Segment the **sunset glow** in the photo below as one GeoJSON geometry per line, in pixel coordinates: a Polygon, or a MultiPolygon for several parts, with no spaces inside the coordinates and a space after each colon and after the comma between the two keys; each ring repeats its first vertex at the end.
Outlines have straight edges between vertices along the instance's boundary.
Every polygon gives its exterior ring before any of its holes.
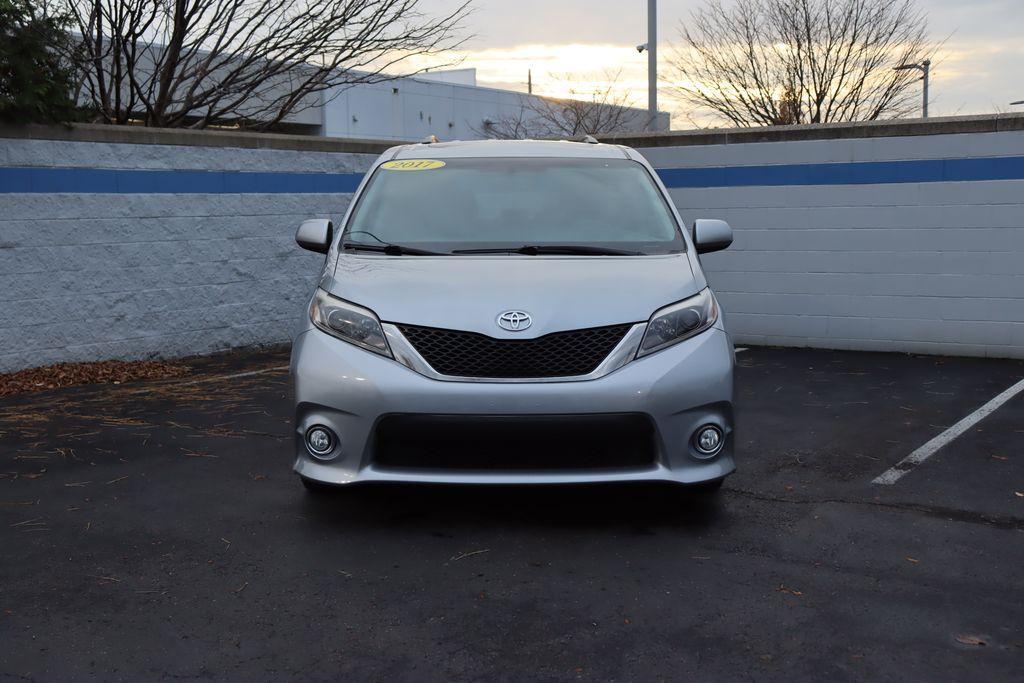
{"type": "MultiPolygon", "coordinates": [[[[586,99],[610,86],[626,97],[629,106],[646,107],[647,77],[647,59],[631,45],[570,43],[566,44],[544,44],[534,43],[508,47],[458,51],[430,58],[410,61],[404,68],[428,68],[440,63],[456,63],[455,68],[476,68],[478,85],[526,92],[527,74],[532,71],[533,93],[553,97],[586,99]]],[[[1001,104],[997,98],[968,107],[955,102],[951,94],[969,85],[971,80],[985,75],[986,62],[1009,58],[1024,59],[1024,46],[993,44],[981,47],[952,41],[942,46],[932,74],[935,112],[947,115],[999,110],[1001,104]]],[[[688,107],[672,97],[671,67],[668,63],[673,47],[667,44],[659,45],[659,109],[672,113],[672,124],[676,129],[717,124],[709,117],[694,117],[688,107]]]]}
{"type": "MultiPolygon", "coordinates": [[[[532,70],[534,90],[537,94],[560,97],[581,96],[596,89],[605,89],[610,81],[606,76],[612,77],[619,72],[616,87],[630,95],[635,104],[646,102],[646,56],[638,53],[634,46],[603,44],[572,44],[556,45],[530,44],[508,48],[494,48],[450,53],[444,57],[460,61],[460,67],[477,68],[478,85],[526,91],[528,70],[532,70]]],[[[410,62],[418,67],[427,66],[437,59],[418,63],[410,62]]]]}

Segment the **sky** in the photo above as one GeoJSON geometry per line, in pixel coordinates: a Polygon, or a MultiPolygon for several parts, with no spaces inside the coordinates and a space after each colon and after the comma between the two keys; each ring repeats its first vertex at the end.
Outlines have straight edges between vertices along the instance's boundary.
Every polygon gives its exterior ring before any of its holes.
{"type": "MultiPolygon", "coordinates": [[[[646,107],[647,57],[638,53],[635,46],[646,41],[646,0],[473,0],[475,10],[466,23],[469,40],[459,52],[445,57],[461,60],[461,68],[476,68],[478,85],[526,91],[527,69],[532,69],[535,93],[564,97],[604,88],[609,74],[619,74],[615,84],[634,106],[646,107]]],[[[1009,107],[1011,101],[1024,100],[1024,0],[917,0],[917,6],[927,14],[930,35],[936,43],[942,42],[931,75],[930,116],[978,114],[1000,111],[1024,111],[1024,106],[1009,107]]],[[[679,27],[704,0],[658,0],[659,57],[667,56],[673,43],[679,43],[679,27]]],[[[687,107],[670,97],[667,67],[660,59],[659,80],[659,108],[673,113],[673,128],[695,127],[687,107]]],[[[421,0],[422,10],[435,13],[451,8],[456,0],[421,0]]],[[[708,125],[709,121],[697,119],[697,124],[708,125]]]]}

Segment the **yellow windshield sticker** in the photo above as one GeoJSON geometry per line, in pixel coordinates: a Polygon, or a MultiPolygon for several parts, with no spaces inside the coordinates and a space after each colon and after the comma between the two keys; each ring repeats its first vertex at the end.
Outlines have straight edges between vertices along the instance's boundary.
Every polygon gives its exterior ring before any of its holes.
{"type": "Polygon", "coordinates": [[[439,160],[423,159],[407,159],[405,160],[397,160],[385,162],[381,167],[387,170],[410,171],[432,170],[445,166],[445,162],[439,160]]]}

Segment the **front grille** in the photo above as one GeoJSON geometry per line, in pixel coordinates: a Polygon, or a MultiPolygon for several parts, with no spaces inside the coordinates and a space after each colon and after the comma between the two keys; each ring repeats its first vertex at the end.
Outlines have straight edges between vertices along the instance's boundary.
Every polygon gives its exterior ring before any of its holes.
{"type": "Polygon", "coordinates": [[[622,339],[631,326],[627,324],[557,332],[527,340],[512,340],[498,339],[474,332],[405,325],[398,325],[399,330],[434,370],[443,375],[484,378],[534,378],[579,376],[588,374],[596,369],[622,339]]]}
{"type": "Polygon", "coordinates": [[[657,447],[654,426],[649,416],[635,413],[618,414],[513,416],[397,414],[382,416],[375,428],[374,465],[386,469],[446,470],[465,471],[561,471],[607,469],[644,469],[653,466],[657,459],[657,447]]]}

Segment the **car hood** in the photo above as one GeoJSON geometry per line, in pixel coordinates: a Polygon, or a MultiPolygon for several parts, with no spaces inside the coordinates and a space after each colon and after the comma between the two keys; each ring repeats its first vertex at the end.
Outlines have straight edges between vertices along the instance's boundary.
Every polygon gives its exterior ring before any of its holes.
{"type": "Polygon", "coordinates": [[[500,338],[531,338],[556,331],[646,321],[656,309],[694,294],[705,285],[695,277],[686,254],[639,257],[486,256],[425,257],[340,254],[333,277],[325,277],[320,285],[336,296],[374,310],[382,321],[473,331],[500,338]],[[525,311],[533,318],[531,327],[514,333],[504,330],[496,324],[499,314],[511,310],[525,311]]]}

